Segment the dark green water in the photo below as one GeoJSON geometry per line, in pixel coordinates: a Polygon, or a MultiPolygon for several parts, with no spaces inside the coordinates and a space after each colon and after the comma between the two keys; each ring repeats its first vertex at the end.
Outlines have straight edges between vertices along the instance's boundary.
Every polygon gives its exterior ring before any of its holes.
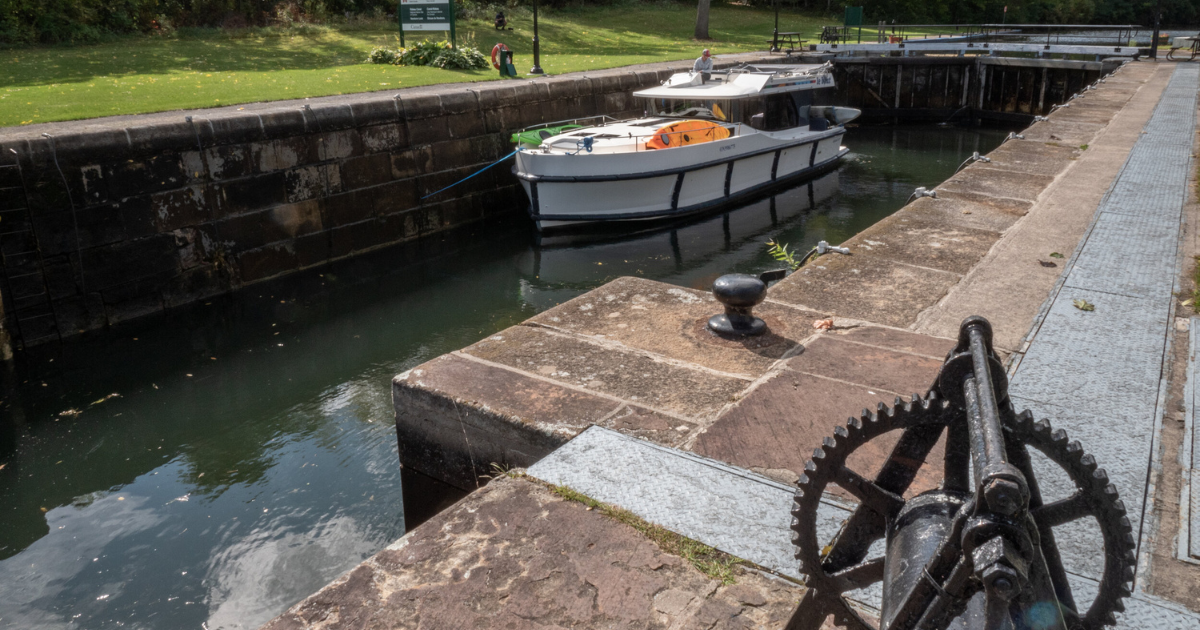
{"type": "Polygon", "coordinates": [[[772,239],[803,249],[823,239],[836,244],[898,209],[916,186],[934,186],[948,177],[967,155],[997,147],[1006,131],[929,127],[851,129],[845,142],[854,152],[835,173],[733,211],[669,230],[585,242],[535,238],[528,223],[484,225],[413,245],[399,246],[148,321],[23,354],[3,378],[0,439],[0,628],[254,628],[403,534],[403,507],[389,386],[392,375],[465,345],[621,275],[636,275],[703,289],[722,273],[776,268],[763,243],[772,239]]]}

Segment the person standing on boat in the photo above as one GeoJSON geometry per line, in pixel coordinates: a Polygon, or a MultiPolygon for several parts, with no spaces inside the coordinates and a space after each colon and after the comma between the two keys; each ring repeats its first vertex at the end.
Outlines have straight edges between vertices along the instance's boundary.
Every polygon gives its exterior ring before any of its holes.
{"type": "Polygon", "coordinates": [[[710,74],[713,70],[713,61],[709,49],[704,49],[701,56],[694,63],[693,68],[693,72],[697,72],[701,73],[702,81],[706,81],[710,79],[710,74]]]}

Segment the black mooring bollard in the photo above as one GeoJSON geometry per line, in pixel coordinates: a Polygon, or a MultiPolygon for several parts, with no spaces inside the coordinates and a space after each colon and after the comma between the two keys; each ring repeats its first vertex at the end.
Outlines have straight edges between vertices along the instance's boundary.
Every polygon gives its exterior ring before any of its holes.
{"type": "Polygon", "coordinates": [[[753,307],[762,302],[766,296],[766,283],[761,277],[745,274],[728,274],[718,278],[713,284],[712,291],[717,300],[725,306],[725,312],[711,317],[707,325],[710,330],[722,335],[739,337],[761,335],[767,331],[766,323],[752,314],[753,307]]]}

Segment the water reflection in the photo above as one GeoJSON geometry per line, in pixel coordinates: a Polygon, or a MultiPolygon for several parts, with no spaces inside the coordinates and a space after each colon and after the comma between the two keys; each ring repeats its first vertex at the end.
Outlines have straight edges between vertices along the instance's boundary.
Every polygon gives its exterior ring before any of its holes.
{"type": "Polygon", "coordinates": [[[733,211],[629,237],[537,241],[527,222],[489,224],[345,261],[160,317],[24,353],[13,368],[0,374],[5,391],[0,415],[0,628],[255,627],[403,534],[403,513],[390,394],[390,377],[436,356],[454,350],[620,275],[637,275],[704,288],[720,273],[774,268],[763,243],[772,238],[801,249],[823,239],[838,243],[897,209],[916,186],[937,185],[972,151],[990,151],[1006,132],[918,127],[851,129],[846,141],[855,153],[837,172],[733,211]]]}

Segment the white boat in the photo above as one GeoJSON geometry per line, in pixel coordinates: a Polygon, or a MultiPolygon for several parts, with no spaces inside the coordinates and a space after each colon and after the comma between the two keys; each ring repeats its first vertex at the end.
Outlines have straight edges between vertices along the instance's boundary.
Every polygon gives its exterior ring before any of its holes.
{"type": "Polygon", "coordinates": [[[745,66],[712,74],[677,73],[661,86],[633,93],[646,105],[645,116],[621,121],[605,116],[529,127],[513,135],[520,144],[514,169],[530,200],[530,214],[540,228],[592,222],[661,219],[710,210],[767,188],[820,173],[832,167],[849,150],[841,145],[845,124],[861,114],[857,109],[814,105],[814,93],[835,87],[829,65],[745,66]]]}

